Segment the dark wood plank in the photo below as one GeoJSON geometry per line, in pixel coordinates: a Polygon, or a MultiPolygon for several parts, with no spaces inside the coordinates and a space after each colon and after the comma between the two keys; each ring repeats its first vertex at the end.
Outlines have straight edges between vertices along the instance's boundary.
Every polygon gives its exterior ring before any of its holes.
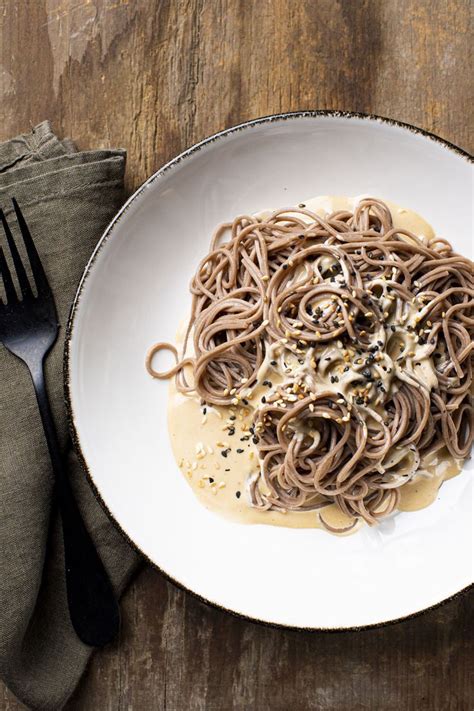
{"type": "MultiPolygon", "coordinates": [[[[168,159],[193,142],[220,129],[255,116],[305,108],[334,108],[376,113],[413,123],[435,132],[469,150],[474,148],[474,128],[469,119],[472,98],[469,0],[206,0],[0,0],[0,141],[48,117],[59,133],[72,136],[82,148],[119,145],[128,149],[128,186],[131,190],[168,159]]],[[[132,585],[124,600],[124,626],[120,643],[96,655],[68,709],[137,709],[235,711],[301,709],[411,711],[465,711],[473,707],[473,595],[462,597],[420,617],[380,629],[339,634],[299,633],[255,625],[207,607],[166,582],[160,574],[148,568],[132,585]]],[[[0,686],[0,710],[11,711],[21,708],[5,688],[0,686]]]]}

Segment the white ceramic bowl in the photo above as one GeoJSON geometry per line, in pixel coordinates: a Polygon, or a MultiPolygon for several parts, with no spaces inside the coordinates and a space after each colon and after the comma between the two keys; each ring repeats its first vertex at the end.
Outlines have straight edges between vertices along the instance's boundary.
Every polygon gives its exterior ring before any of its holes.
{"type": "Polygon", "coordinates": [[[317,194],[369,195],[388,199],[419,212],[462,253],[472,256],[471,165],[466,153],[417,129],[374,117],[325,112],[306,112],[259,119],[218,134],[184,152],[152,176],[130,199],[106,231],[86,269],[72,310],[66,349],[66,390],[75,442],[96,492],[119,527],[146,557],[176,582],[212,603],[255,620],[303,628],[349,628],[383,623],[417,613],[446,599],[470,585],[473,577],[473,472],[466,471],[443,486],[436,502],[425,510],[397,515],[374,530],[365,529],[353,536],[336,538],[320,530],[294,530],[260,525],[244,526],[223,519],[201,507],[175,464],[168,439],[166,419],[167,383],[152,380],[144,369],[144,355],[151,342],[173,340],[178,322],[188,314],[188,284],[199,258],[206,252],[214,226],[242,212],[251,213],[267,207],[289,206],[317,194]]]}

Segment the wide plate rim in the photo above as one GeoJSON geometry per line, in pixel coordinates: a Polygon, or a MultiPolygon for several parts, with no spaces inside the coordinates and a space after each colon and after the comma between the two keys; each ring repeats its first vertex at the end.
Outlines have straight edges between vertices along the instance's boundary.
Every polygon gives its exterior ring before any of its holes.
{"type": "Polygon", "coordinates": [[[380,628],[414,618],[458,598],[474,588],[474,582],[432,604],[402,616],[364,625],[331,627],[292,625],[270,621],[247,615],[226,607],[199,594],[176,579],[148,556],[130,537],[108,507],[97,486],[82,449],[72,403],[71,354],[72,337],[81,297],[98,255],[112,236],[123,215],[151,184],[202,148],[220,139],[225,138],[239,131],[273,122],[311,118],[336,118],[365,120],[375,123],[380,123],[410,131],[434,142],[472,164],[474,160],[470,153],[451,142],[433,133],[412,124],[375,114],[337,110],[304,110],[267,115],[249,120],[210,135],[187,148],[162,166],[139,186],[114,216],[104,231],[84,269],[71,306],[67,322],[63,358],[63,376],[64,396],[69,430],[73,445],[93,494],[113,525],[132,548],[167,579],[179,588],[189,593],[202,602],[244,620],[274,628],[300,631],[329,632],[347,632],[380,628]]]}

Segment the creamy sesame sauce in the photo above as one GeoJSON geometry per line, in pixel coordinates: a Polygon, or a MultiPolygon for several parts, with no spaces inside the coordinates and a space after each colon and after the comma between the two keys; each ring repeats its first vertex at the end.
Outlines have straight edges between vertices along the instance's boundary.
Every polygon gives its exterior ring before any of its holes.
{"type": "MultiPolygon", "coordinates": [[[[330,391],[346,395],[351,382],[359,376],[336,343],[308,350],[302,362],[276,343],[268,347],[264,361],[259,371],[257,384],[240,403],[233,406],[221,407],[203,405],[194,394],[185,395],[177,391],[174,380],[170,381],[168,419],[172,449],[179,467],[201,503],[210,510],[241,523],[256,523],[299,528],[323,528],[320,517],[330,526],[344,531],[353,522],[333,504],[319,512],[263,511],[250,506],[247,483],[259,474],[259,461],[252,428],[255,407],[274,392],[274,388],[284,380],[303,374],[310,378],[314,392],[330,391]]],[[[386,347],[374,365],[385,394],[394,390],[394,378],[415,381],[422,387],[430,391],[437,381],[432,360],[426,353],[427,347],[416,343],[414,336],[405,331],[388,333],[386,347]],[[402,365],[397,359],[401,353],[403,357],[402,365]]],[[[444,449],[423,459],[415,476],[400,488],[401,498],[399,510],[414,511],[432,504],[443,482],[459,473],[463,461],[453,459],[444,449]]],[[[394,226],[409,230],[423,240],[435,236],[432,229],[418,214],[385,201],[391,210],[394,226]]],[[[323,196],[304,201],[308,209],[322,216],[338,210],[354,210],[358,198],[323,196]]],[[[413,468],[409,450],[394,450],[385,465],[401,477],[413,468]]],[[[406,325],[415,324],[415,309],[409,309],[400,316],[406,325]]],[[[178,351],[182,348],[186,324],[182,325],[177,335],[178,351]]],[[[381,281],[381,304],[393,297],[386,293],[381,281]]],[[[373,408],[377,410],[377,395],[373,408]]]]}

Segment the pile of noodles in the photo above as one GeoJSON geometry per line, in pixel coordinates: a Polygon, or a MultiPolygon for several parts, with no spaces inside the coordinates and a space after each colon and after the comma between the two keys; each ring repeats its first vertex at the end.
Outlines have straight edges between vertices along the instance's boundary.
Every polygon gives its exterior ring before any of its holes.
{"type": "Polygon", "coordinates": [[[334,503],[355,521],[361,518],[372,524],[398,507],[400,487],[414,475],[422,457],[445,447],[456,460],[468,457],[474,436],[471,394],[474,317],[473,262],[453,252],[450,243],[437,237],[423,241],[404,229],[394,228],[389,208],[377,199],[362,199],[354,211],[337,211],[323,219],[302,206],[273,212],[265,217],[241,216],[216,231],[209,252],[200,263],[191,282],[192,311],[187,334],[195,355],[180,361],[175,348],[160,342],[149,351],[147,364],[151,373],[159,377],[176,377],[178,390],[197,393],[207,404],[238,406],[259,382],[273,344],[305,363],[309,352],[334,343],[361,355],[363,363],[378,352],[385,354],[394,331],[403,336],[406,328],[433,365],[437,383],[430,388],[409,369],[403,374],[403,360],[392,386],[384,393],[374,384],[351,395],[312,388],[311,378],[283,382],[255,411],[254,430],[261,466],[250,486],[251,505],[264,509],[300,511],[315,510],[334,503]],[[150,362],[154,354],[162,348],[171,348],[176,356],[177,366],[165,373],[155,373],[150,362]],[[412,465],[403,477],[388,462],[400,460],[399,452],[410,452],[412,465]],[[406,313],[416,313],[415,326],[406,326],[406,313]],[[192,382],[187,382],[185,365],[192,366],[192,382]]]}

